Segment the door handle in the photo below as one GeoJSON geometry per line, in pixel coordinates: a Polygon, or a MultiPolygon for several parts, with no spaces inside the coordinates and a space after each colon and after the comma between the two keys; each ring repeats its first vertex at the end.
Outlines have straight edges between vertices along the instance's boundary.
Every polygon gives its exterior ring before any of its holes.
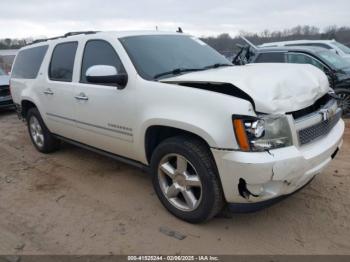
{"type": "Polygon", "coordinates": [[[80,93],[79,95],[75,96],[75,99],[80,100],[86,100],[84,101],[88,100],[88,98],[84,93],[80,93]]]}
{"type": "Polygon", "coordinates": [[[49,88],[46,89],[46,91],[45,89],[43,93],[47,95],[54,95],[54,92],[49,88]]]}

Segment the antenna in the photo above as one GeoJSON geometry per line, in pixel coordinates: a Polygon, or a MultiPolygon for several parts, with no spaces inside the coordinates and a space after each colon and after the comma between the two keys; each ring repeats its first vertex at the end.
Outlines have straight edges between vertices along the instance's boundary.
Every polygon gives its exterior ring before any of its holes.
{"type": "Polygon", "coordinates": [[[175,32],[179,33],[183,33],[183,31],[181,27],[178,27],[178,30],[175,32]]]}

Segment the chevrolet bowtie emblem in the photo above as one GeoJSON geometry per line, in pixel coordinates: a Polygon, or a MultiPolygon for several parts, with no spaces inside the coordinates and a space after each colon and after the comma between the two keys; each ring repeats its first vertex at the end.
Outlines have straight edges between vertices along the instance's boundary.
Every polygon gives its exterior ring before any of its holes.
{"type": "Polygon", "coordinates": [[[320,113],[322,116],[323,121],[325,121],[329,119],[329,110],[327,109],[322,109],[321,108],[320,113]]]}
{"type": "Polygon", "coordinates": [[[333,110],[329,108],[325,109],[327,108],[323,109],[321,109],[319,113],[323,116],[322,117],[323,121],[329,120],[335,113],[334,110],[333,110]]]}

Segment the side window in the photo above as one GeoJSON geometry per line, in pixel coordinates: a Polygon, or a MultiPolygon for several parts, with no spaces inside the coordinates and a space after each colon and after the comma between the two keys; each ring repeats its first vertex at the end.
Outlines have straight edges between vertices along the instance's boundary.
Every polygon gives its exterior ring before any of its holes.
{"type": "Polygon", "coordinates": [[[12,72],[12,78],[27,79],[35,79],[41,66],[42,62],[47,51],[48,47],[46,44],[45,46],[41,46],[25,49],[19,52],[15,61],[12,72]]]}
{"type": "Polygon", "coordinates": [[[257,63],[283,63],[285,62],[284,53],[280,52],[267,52],[269,53],[264,53],[260,54],[254,62],[257,63]]]}
{"type": "Polygon", "coordinates": [[[324,70],[324,66],[318,61],[311,57],[303,54],[295,54],[289,53],[291,54],[287,54],[287,61],[288,63],[305,64],[310,64],[315,66],[322,70],[324,70]]]}
{"type": "Polygon", "coordinates": [[[332,49],[329,45],[321,43],[304,43],[300,44],[289,44],[285,46],[312,46],[319,47],[327,49],[332,49]]]}
{"type": "Polygon", "coordinates": [[[89,40],[86,44],[84,51],[81,72],[81,76],[80,83],[89,83],[86,79],[86,72],[91,66],[98,65],[107,65],[117,67],[118,73],[122,72],[126,72],[114,48],[107,42],[103,40],[89,40]]]}
{"type": "Polygon", "coordinates": [[[315,46],[321,47],[327,49],[331,49],[333,48],[329,46],[329,45],[321,43],[316,43],[312,45],[315,46]]]}
{"type": "Polygon", "coordinates": [[[50,66],[49,71],[49,78],[54,81],[58,81],[71,82],[73,73],[74,63],[75,56],[78,44],[77,42],[69,42],[65,43],[57,44],[52,54],[50,66]]]}

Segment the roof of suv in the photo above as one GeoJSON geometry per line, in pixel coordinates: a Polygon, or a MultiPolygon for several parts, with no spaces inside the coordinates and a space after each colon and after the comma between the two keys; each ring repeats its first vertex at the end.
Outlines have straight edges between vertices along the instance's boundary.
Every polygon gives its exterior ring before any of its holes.
{"type": "Polygon", "coordinates": [[[297,52],[304,52],[311,53],[315,54],[321,51],[326,51],[327,49],[321,47],[307,46],[282,46],[278,47],[261,47],[257,49],[257,53],[270,52],[292,52],[290,51],[297,52]]]}
{"type": "Polygon", "coordinates": [[[143,31],[96,31],[76,32],[72,32],[61,36],[45,39],[40,39],[35,41],[27,46],[33,47],[34,46],[39,46],[45,44],[51,43],[62,42],[70,40],[76,40],[83,39],[87,37],[92,35],[96,37],[104,37],[114,35],[118,38],[134,36],[151,35],[188,35],[186,34],[175,32],[160,31],[152,30],[145,30],[143,31]]]}
{"type": "Polygon", "coordinates": [[[264,43],[259,46],[261,47],[265,47],[273,45],[282,46],[290,44],[297,44],[314,43],[323,43],[325,44],[334,42],[336,40],[308,40],[304,39],[306,40],[300,40],[286,41],[274,42],[264,43]]]}

